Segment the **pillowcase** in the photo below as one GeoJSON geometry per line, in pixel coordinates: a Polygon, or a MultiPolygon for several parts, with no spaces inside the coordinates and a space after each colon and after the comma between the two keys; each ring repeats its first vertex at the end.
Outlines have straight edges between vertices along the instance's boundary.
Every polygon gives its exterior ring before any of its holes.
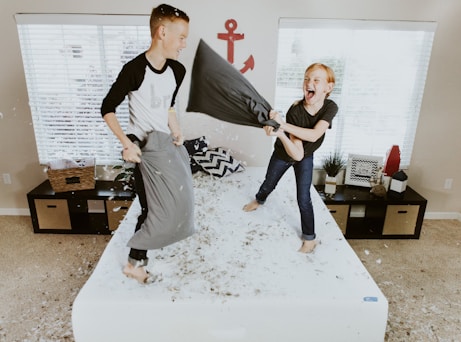
{"type": "Polygon", "coordinates": [[[220,178],[231,174],[235,172],[243,171],[244,168],[240,161],[236,160],[231,156],[229,152],[219,146],[218,148],[208,149],[207,151],[195,153],[191,158],[199,165],[200,165],[203,171],[220,178]]]}
{"type": "Polygon", "coordinates": [[[189,140],[185,140],[184,143],[183,143],[188,152],[189,156],[191,156],[198,152],[205,152],[208,148],[208,142],[204,136],[201,137],[189,140]]]}
{"type": "Polygon", "coordinates": [[[192,156],[197,153],[199,153],[207,151],[208,147],[208,141],[207,141],[205,136],[189,140],[185,140],[183,144],[185,147],[189,155],[190,165],[192,174],[203,170],[201,166],[193,160],[192,156]]]}

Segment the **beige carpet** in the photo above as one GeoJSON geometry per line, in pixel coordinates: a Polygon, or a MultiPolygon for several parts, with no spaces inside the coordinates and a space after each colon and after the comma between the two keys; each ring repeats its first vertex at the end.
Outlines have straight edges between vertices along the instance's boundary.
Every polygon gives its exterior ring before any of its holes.
{"type": "MultiPolygon", "coordinates": [[[[71,321],[71,311],[74,298],[93,270],[110,236],[88,235],[34,234],[29,217],[0,216],[0,248],[2,278],[0,282],[0,341],[73,341],[71,321]]],[[[385,341],[461,341],[461,241],[461,222],[452,220],[425,220],[420,240],[348,240],[389,301],[389,317],[385,341]]]]}

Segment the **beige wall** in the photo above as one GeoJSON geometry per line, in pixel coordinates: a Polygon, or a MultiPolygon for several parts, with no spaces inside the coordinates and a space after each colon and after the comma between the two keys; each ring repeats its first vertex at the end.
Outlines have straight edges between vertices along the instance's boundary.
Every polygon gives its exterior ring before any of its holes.
{"type": "MultiPolygon", "coordinates": [[[[176,0],[168,3],[179,7],[188,13],[191,18],[191,29],[188,45],[180,59],[190,71],[198,40],[203,37],[216,51],[225,56],[226,44],[216,39],[216,33],[224,31],[224,22],[231,18],[237,20],[239,32],[245,33],[245,39],[239,43],[235,58],[236,63],[250,54],[254,55],[256,68],[245,75],[269,102],[274,103],[275,76],[278,18],[291,17],[436,21],[438,25],[411,165],[408,171],[410,185],[428,199],[428,212],[442,214],[461,214],[461,163],[460,158],[461,136],[458,131],[461,126],[461,117],[458,113],[457,94],[460,88],[457,81],[461,78],[461,46],[457,42],[461,29],[461,2],[457,0],[307,0],[263,1],[176,0]],[[452,190],[443,190],[445,178],[453,178],[452,190]]],[[[26,193],[47,177],[38,162],[14,15],[16,13],[97,13],[120,14],[149,14],[155,3],[144,0],[123,1],[119,0],[77,1],[47,0],[0,0],[0,25],[2,50],[0,68],[0,173],[11,173],[12,185],[4,185],[0,177],[0,213],[27,212],[26,193]]],[[[271,150],[271,142],[260,129],[244,127],[223,123],[199,114],[183,114],[181,120],[188,138],[206,134],[212,145],[219,145],[231,148],[239,159],[246,161],[249,166],[265,166],[271,150]]],[[[189,79],[185,79],[179,98],[180,111],[184,111],[188,99],[189,79]]],[[[399,82],[399,75],[395,75],[395,81],[399,82]]]]}

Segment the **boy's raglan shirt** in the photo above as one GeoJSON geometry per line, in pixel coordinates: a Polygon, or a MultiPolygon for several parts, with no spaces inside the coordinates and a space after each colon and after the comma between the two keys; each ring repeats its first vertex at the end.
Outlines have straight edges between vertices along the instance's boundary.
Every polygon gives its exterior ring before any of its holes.
{"type": "Polygon", "coordinates": [[[176,96],[186,72],[185,67],[178,61],[167,59],[164,67],[160,70],[154,69],[147,59],[144,52],[132,60],[124,65],[116,80],[103,101],[101,108],[101,113],[103,117],[106,113],[116,112],[117,107],[121,104],[127,95],[129,99],[128,103],[129,109],[129,123],[127,129],[126,134],[134,134],[141,141],[145,139],[147,133],[154,131],[160,131],[169,134],[171,133],[168,124],[168,109],[174,105],[176,96]]]}

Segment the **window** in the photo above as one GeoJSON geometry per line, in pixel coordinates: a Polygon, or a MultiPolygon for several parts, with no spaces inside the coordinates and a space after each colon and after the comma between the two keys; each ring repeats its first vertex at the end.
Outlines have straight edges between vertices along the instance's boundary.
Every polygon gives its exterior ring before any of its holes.
{"type": "Polygon", "coordinates": [[[293,101],[302,97],[302,85],[305,69],[314,62],[320,62],[329,66],[334,70],[336,78],[335,89],[329,97],[339,105],[339,112],[334,120],[332,129],[327,131],[324,143],[315,155],[315,165],[319,167],[324,156],[330,152],[336,150],[343,152],[346,157],[349,153],[384,157],[392,145],[399,145],[401,152],[401,168],[409,167],[415,134],[419,115],[436,24],[428,22],[393,22],[354,20],[286,19],[280,19],[275,109],[285,114],[293,101]]]}
{"type": "MultiPolygon", "coordinates": [[[[19,14],[15,16],[19,35],[35,135],[40,163],[45,164],[54,159],[68,158],[77,159],[95,157],[97,165],[120,163],[122,148],[118,140],[108,128],[100,114],[100,107],[102,100],[124,64],[148,48],[150,43],[149,16],[91,15],[35,14],[19,14]]],[[[117,116],[124,129],[128,123],[128,107],[126,101],[117,110],[117,116]]]]}

